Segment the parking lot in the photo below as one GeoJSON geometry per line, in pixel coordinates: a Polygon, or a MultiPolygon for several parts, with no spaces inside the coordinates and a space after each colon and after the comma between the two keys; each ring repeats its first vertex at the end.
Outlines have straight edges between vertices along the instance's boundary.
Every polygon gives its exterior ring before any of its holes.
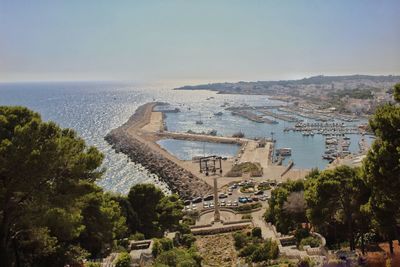
{"type": "MultiPolygon", "coordinates": [[[[257,183],[252,180],[248,180],[237,183],[231,183],[219,190],[218,195],[219,196],[218,203],[220,207],[232,208],[247,204],[249,203],[260,202],[265,206],[267,205],[267,201],[270,197],[272,188],[277,185],[266,182],[257,183]]],[[[184,211],[199,211],[207,209],[214,209],[214,195],[208,195],[201,197],[196,197],[191,200],[185,200],[184,202],[185,206],[184,211]]]]}

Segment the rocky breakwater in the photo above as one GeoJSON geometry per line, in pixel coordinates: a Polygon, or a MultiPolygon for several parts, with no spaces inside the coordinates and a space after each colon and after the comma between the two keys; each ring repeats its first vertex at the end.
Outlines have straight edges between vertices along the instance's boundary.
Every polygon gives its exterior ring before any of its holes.
{"type": "Polygon", "coordinates": [[[154,143],[150,144],[146,141],[136,134],[141,128],[149,122],[152,110],[159,102],[153,102],[140,106],[125,124],[111,131],[105,138],[108,143],[112,145],[117,152],[121,152],[127,155],[134,163],[139,163],[145,167],[151,172],[159,176],[169,187],[173,192],[178,194],[185,199],[196,196],[202,196],[211,191],[211,187],[201,179],[171,160],[166,157],[156,148],[154,143]]]}

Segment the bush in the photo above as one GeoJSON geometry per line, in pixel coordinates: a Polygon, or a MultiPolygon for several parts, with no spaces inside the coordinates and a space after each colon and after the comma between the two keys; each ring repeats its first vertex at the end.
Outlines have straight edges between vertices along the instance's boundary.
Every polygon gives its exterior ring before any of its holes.
{"type": "Polygon", "coordinates": [[[247,239],[246,235],[242,232],[237,232],[233,234],[235,248],[238,250],[242,248],[246,245],[247,245],[247,239]]]}
{"type": "Polygon", "coordinates": [[[252,219],[252,215],[250,214],[246,214],[241,217],[243,220],[249,219],[252,219]]]}
{"type": "Polygon", "coordinates": [[[310,236],[309,230],[308,229],[300,228],[295,231],[295,235],[294,235],[297,241],[298,246],[303,238],[304,239],[310,236]]]}
{"type": "Polygon", "coordinates": [[[318,247],[320,245],[320,241],[319,238],[313,237],[314,236],[309,236],[309,237],[302,239],[299,246],[302,249],[304,246],[309,245],[311,247],[318,247]]]}
{"type": "Polygon", "coordinates": [[[85,262],[84,266],[87,267],[101,267],[101,263],[97,262],[85,262]]]}
{"type": "Polygon", "coordinates": [[[142,240],[146,239],[145,238],[144,234],[139,232],[136,233],[130,236],[130,239],[133,240],[137,241],[142,240]]]}
{"type": "Polygon", "coordinates": [[[254,203],[252,203],[239,206],[234,208],[235,211],[240,212],[245,212],[250,211],[254,209],[256,209],[262,206],[262,204],[258,202],[254,203]]]}
{"type": "Polygon", "coordinates": [[[115,265],[115,267],[130,267],[131,263],[131,259],[129,253],[125,252],[121,252],[123,253],[120,253],[114,263],[115,265]]]}
{"type": "Polygon", "coordinates": [[[174,249],[167,251],[162,252],[156,259],[156,263],[155,266],[165,266],[190,267],[188,266],[193,267],[201,266],[201,258],[195,251],[190,249],[188,250],[178,248],[174,248],[174,249]]]}
{"type": "Polygon", "coordinates": [[[183,234],[180,240],[180,243],[184,246],[188,248],[190,248],[196,240],[196,239],[193,234],[183,234]]]}
{"type": "Polygon", "coordinates": [[[254,244],[250,244],[246,246],[240,251],[239,256],[242,257],[246,257],[250,256],[258,249],[258,245],[254,244]]]}
{"type": "Polygon", "coordinates": [[[260,227],[254,227],[252,230],[252,236],[255,237],[262,238],[262,231],[260,227]]]}
{"type": "Polygon", "coordinates": [[[157,257],[160,253],[171,250],[174,246],[173,245],[173,241],[167,238],[162,238],[160,239],[155,239],[154,242],[152,250],[152,253],[154,257],[157,257]]]}
{"type": "Polygon", "coordinates": [[[186,217],[186,216],[182,219],[182,223],[189,225],[195,225],[195,219],[191,217],[186,217]]]}

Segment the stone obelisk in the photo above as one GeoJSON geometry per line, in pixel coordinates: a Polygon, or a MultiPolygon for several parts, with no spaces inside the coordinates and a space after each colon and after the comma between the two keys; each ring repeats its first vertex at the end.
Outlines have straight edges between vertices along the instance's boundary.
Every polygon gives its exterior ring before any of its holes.
{"type": "Polygon", "coordinates": [[[218,199],[218,190],[217,181],[217,177],[214,177],[214,222],[219,222],[220,220],[220,215],[218,199]]]}

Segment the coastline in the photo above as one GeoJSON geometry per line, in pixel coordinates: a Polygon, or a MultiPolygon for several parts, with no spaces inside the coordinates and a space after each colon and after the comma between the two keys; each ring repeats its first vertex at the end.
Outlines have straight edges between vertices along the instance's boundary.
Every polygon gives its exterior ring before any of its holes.
{"type": "Polygon", "coordinates": [[[106,135],[105,139],[117,152],[121,152],[127,155],[134,163],[139,163],[145,167],[151,172],[159,176],[168,186],[173,193],[177,193],[181,198],[186,198],[205,195],[211,191],[211,186],[186,169],[181,167],[175,158],[170,155],[155,144],[144,137],[145,133],[140,130],[150,123],[153,109],[156,105],[161,104],[160,102],[150,102],[139,107],[126,123],[115,129],[106,135]]]}

